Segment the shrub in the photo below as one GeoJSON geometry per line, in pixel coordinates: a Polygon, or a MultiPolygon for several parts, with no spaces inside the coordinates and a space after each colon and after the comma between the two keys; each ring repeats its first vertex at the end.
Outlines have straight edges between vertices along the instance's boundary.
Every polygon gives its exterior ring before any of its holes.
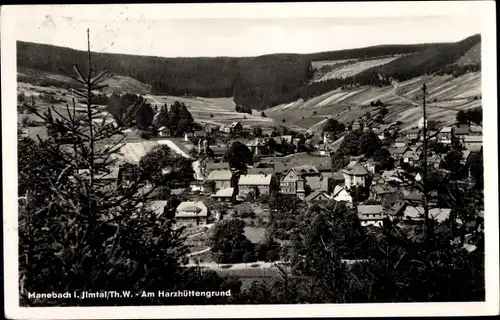
{"type": "Polygon", "coordinates": [[[228,269],[232,267],[234,265],[229,264],[227,265],[221,265],[220,267],[223,269],[228,269]]]}
{"type": "Polygon", "coordinates": [[[214,116],[211,112],[210,117],[211,118],[215,117],[214,116]]]}
{"type": "Polygon", "coordinates": [[[259,264],[255,263],[256,264],[251,264],[250,267],[255,268],[261,266],[259,264]]]}

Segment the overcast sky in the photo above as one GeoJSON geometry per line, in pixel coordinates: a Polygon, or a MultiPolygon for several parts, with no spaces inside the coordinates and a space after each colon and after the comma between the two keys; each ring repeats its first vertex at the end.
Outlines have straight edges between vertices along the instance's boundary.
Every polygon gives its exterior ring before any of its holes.
{"type": "MultiPolygon", "coordinates": [[[[16,39],[26,41],[43,43],[80,49],[86,49],[86,29],[90,27],[91,37],[91,47],[93,51],[174,57],[185,56],[252,56],[271,53],[305,53],[361,47],[382,44],[401,44],[457,41],[482,31],[480,15],[468,14],[466,9],[455,13],[450,10],[433,10],[411,15],[411,8],[401,12],[387,10],[387,16],[381,16],[377,8],[371,12],[352,10],[343,16],[333,9],[331,17],[311,17],[305,9],[303,18],[287,18],[285,14],[264,17],[259,19],[259,10],[248,11],[248,18],[244,10],[230,10],[221,18],[212,18],[208,15],[199,14],[208,12],[207,7],[188,12],[171,10],[168,6],[141,7],[117,6],[66,6],[62,7],[24,6],[23,14],[17,17],[16,39]]],[[[394,4],[387,8],[398,7],[394,4]]]]}

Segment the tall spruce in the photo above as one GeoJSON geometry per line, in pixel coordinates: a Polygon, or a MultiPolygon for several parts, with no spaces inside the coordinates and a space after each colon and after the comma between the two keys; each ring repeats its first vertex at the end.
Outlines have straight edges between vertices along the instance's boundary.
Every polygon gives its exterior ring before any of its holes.
{"type": "MultiPolygon", "coordinates": [[[[50,109],[54,116],[45,115],[34,105],[26,104],[27,108],[44,120],[46,126],[59,133],[66,143],[60,143],[53,138],[43,139],[38,136],[37,141],[24,137],[19,137],[19,175],[22,180],[19,191],[25,193],[25,204],[19,211],[19,244],[20,304],[29,306],[153,304],[160,302],[153,299],[142,300],[134,294],[143,290],[168,290],[186,287],[186,282],[180,284],[178,279],[186,278],[180,268],[188,249],[183,245],[182,228],[173,229],[173,221],[164,215],[159,216],[149,208],[151,189],[145,188],[144,174],[140,173],[129,185],[115,185],[116,174],[121,157],[118,152],[123,145],[123,130],[125,123],[114,125],[96,121],[99,111],[92,103],[93,92],[104,87],[101,83],[112,75],[107,72],[94,73],[91,68],[90,37],[88,29],[88,66],[85,74],[78,65],[74,66],[75,75],[71,77],[84,89],[72,91],[77,96],[86,100],[85,112],[77,113],[75,102],[64,109],[55,107],[50,109]],[[92,291],[130,290],[133,298],[100,300],[86,299],[28,299],[28,292],[79,292],[92,291]]],[[[122,119],[133,119],[134,104],[122,119]]]]}

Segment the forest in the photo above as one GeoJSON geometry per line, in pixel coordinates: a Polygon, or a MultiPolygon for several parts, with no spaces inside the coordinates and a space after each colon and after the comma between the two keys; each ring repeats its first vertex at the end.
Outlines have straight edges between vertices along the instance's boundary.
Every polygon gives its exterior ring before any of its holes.
{"type": "MultiPolygon", "coordinates": [[[[274,54],[244,58],[228,57],[170,58],[121,54],[94,53],[93,68],[97,71],[105,69],[113,73],[129,76],[152,86],[151,93],[180,96],[187,95],[207,97],[233,97],[235,103],[247,109],[262,110],[281,103],[290,102],[300,98],[306,99],[338,88],[356,85],[365,85],[382,86],[390,84],[391,79],[402,81],[425,74],[452,74],[457,76],[466,72],[480,70],[480,64],[461,66],[453,64],[470,49],[481,41],[481,36],[477,34],[455,43],[420,44],[414,45],[386,45],[309,54],[274,54]],[[364,59],[372,57],[388,56],[398,54],[407,54],[389,63],[366,70],[352,77],[309,84],[314,72],[310,62],[314,61],[348,59],[364,59]]],[[[17,46],[17,58],[19,67],[36,69],[54,73],[60,73],[60,69],[71,70],[74,63],[85,65],[86,57],[85,52],[62,47],[18,41],[17,46]]]]}

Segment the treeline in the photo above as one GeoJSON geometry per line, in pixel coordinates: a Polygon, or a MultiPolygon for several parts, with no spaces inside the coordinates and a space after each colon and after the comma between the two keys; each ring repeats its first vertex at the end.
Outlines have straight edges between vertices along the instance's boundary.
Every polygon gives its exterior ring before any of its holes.
{"type": "MultiPolygon", "coordinates": [[[[309,54],[275,54],[244,58],[226,57],[204,58],[168,58],[119,54],[94,53],[93,69],[97,71],[105,69],[117,74],[129,76],[152,86],[152,93],[182,96],[187,95],[210,97],[233,97],[236,104],[244,106],[243,108],[261,110],[279,104],[293,101],[301,98],[306,99],[340,87],[363,85],[381,86],[390,84],[390,79],[405,80],[424,74],[443,72],[457,74],[478,70],[480,66],[458,66],[452,65],[472,47],[480,42],[480,35],[476,35],[455,43],[406,45],[388,45],[309,54]],[[347,79],[336,79],[310,84],[314,71],[311,65],[312,61],[348,59],[364,59],[396,54],[408,54],[385,65],[372,68],[347,79]]],[[[18,66],[51,72],[60,73],[60,67],[70,71],[75,63],[85,66],[86,58],[85,52],[66,48],[18,41],[17,46],[18,66]]]]}

